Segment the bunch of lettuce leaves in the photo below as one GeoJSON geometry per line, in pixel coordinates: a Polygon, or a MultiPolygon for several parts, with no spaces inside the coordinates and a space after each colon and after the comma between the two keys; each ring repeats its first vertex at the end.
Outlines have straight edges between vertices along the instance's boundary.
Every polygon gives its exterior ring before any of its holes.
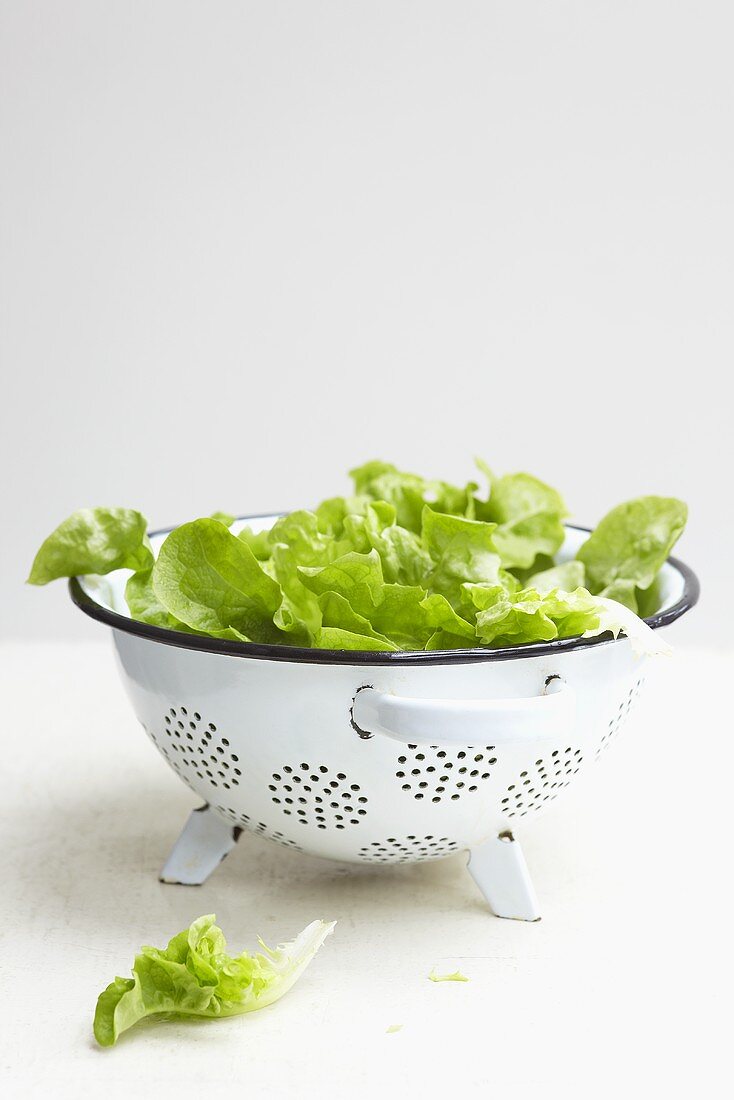
{"type": "Polygon", "coordinates": [[[388,463],[372,461],[352,471],[354,495],[327,499],[312,511],[298,510],[279,518],[269,530],[233,529],[234,517],[221,513],[182,524],[166,537],[155,556],[146,532],[147,522],[139,512],[121,508],[84,509],[71,515],[42,543],[28,581],[43,585],[56,578],[131,570],[125,593],[131,616],[141,622],[211,637],[259,643],[355,651],[442,650],[483,646],[495,648],[608,632],[629,634],[639,649],[659,649],[643,620],[659,607],[657,574],[686,524],[687,508],[676,499],[648,495],[619,506],[606,515],[572,560],[555,561],[564,541],[565,504],[557,491],[528,473],[495,476],[480,462],[487,490],[471,482],[462,487],[400,471],[388,463]]]}
{"type": "Polygon", "coordinates": [[[292,987],[334,927],[335,922],[314,921],[293,941],[271,950],[260,940],[261,953],[231,956],[226,953],[226,941],[214,915],[204,915],[171,939],[166,948],[143,947],[136,957],[130,979],[118,977],[99,995],[94,1018],[94,1036],[101,1046],[113,1046],[121,1034],[145,1017],[151,1016],[224,1018],[256,1010],[276,1001],[292,987]]]}

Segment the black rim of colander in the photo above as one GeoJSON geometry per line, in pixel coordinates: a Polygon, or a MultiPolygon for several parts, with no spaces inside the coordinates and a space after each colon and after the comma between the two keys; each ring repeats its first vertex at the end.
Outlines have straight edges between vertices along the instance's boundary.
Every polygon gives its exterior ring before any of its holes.
{"type": "MultiPolygon", "coordinates": [[[[324,650],[294,646],[247,643],[189,634],[140,622],[106,608],[85,591],[78,578],[74,577],[69,580],[69,589],[72,600],[87,615],[120,631],[175,647],[239,657],[301,663],[361,666],[461,664],[545,656],[576,649],[616,643],[610,632],[591,638],[579,637],[491,649],[482,647],[436,651],[408,651],[386,652],[340,650],[324,650]]],[[[669,625],[691,609],[698,601],[700,590],[698,578],[685,563],[671,556],[666,560],[683,578],[683,594],[675,604],[644,620],[653,630],[669,625]]],[[[264,513],[240,516],[239,520],[273,519],[282,513],[264,513]]],[[[172,527],[149,532],[151,537],[171,533],[172,527]]],[[[591,529],[580,525],[566,524],[567,528],[588,533],[591,529]]]]}

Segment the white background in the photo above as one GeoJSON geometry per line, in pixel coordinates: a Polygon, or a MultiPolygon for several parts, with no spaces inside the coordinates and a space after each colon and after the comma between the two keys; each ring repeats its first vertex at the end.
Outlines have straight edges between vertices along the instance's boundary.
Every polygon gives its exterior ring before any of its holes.
{"type": "Polygon", "coordinates": [[[281,2],[4,2],[0,32],[1,300],[3,526],[0,603],[6,635],[97,637],[97,628],[69,607],[62,584],[42,593],[21,585],[38,543],[73,508],[101,503],[139,506],[158,527],[221,508],[239,512],[290,508],[345,490],[348,467],[375,455],[429,474],[466,478],[478,453],[500,472],[527,468],[560,487],[578,521],[591,524],[618,501],[649,491],[678,495],[691,505],[690,527],[678,550],[703,576],[704,602],[681,630],[687,641],[724,641],[728,616],[717,617],[717,590],[730,583],[732,445],[730,418],[734,278],[734,92],[731,7],[725,3],[281,2]]]}

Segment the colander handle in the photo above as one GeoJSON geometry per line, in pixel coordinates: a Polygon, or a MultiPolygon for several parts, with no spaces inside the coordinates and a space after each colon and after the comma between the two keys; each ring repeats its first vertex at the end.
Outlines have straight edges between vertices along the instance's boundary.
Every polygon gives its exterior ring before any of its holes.
{"type": "Polygon", "coordinates": [[[487,741],[495,745],[516,741],[539,741],[564,736],[572,729],[575,717],[576,700],[574,691],[558,675],[547,678],[542,695],[526,698],[464,700],[408,698],[385,693],[368,686],[362,688],[356,693],[352,708],[352,725],[359,735],[366,738],[378,733],[400,742],[421,745],[456,743],[464,745],[487,741]]]}

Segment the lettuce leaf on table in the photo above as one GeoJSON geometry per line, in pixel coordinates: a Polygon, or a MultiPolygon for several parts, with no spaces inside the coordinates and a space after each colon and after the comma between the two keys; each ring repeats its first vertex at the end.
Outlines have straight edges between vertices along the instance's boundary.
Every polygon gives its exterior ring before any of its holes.
{"type": "Polygon", "coordinates": [[[156,1015],[224,1018],[260,1009],[276,1001],[292,987],[334,927],[335,922],[316,921],[306,927],[295,940],[271,950],[260,941],[261,953],[231,956],[226,953],[226,941],[214,915],[205,915],[194,921],[190,927],[172,938],[166,948],[143,947],[135,959],[131,978],[116,977],[99,996],[94,1017],[94,1036],[101,1046],[113,1046],[121,1034],[145,1017],[156,1015]]]}

